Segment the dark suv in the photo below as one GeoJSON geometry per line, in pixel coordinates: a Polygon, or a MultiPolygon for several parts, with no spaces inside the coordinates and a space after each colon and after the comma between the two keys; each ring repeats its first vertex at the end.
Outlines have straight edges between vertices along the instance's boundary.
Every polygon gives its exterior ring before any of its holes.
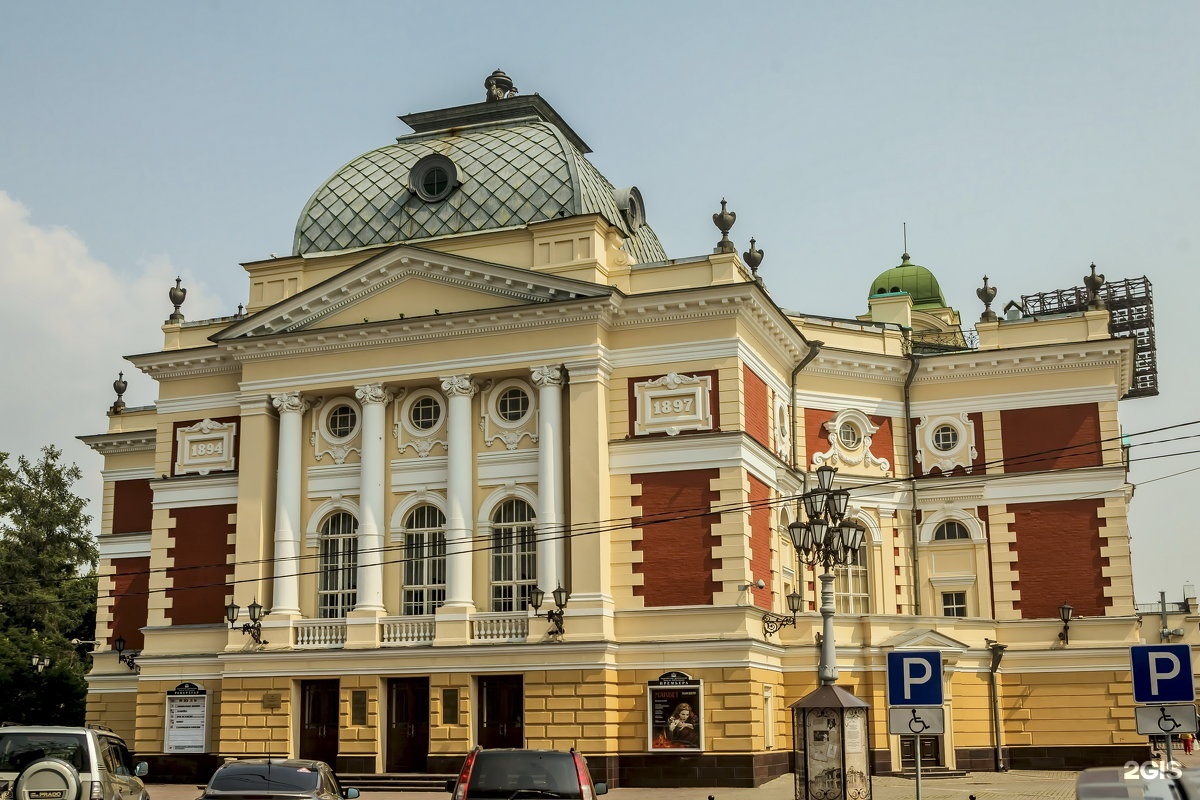
{"type": "Polygon", "coordinates": [[[560,798],[564,800],[595,800],[596,796],[607,793],[606,782],[593,783],[584,757],[573,749],[568,752],[549,750],[503,749],[476,749],[467,755],[457,779],[448,780],[445,788],[453,793],[452,800],[519,800],[523,798],[560,798]]]}

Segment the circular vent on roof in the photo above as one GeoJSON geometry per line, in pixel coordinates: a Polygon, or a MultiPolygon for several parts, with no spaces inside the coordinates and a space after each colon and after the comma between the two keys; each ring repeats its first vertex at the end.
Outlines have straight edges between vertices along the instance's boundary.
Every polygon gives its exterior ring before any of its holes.
{"type": "Polygon", "coordinates": [[[456,166],[452,160],[442,154],[431,154],[422,158],[412,167],[409,177],[409,189],[425,202],[435,202],[445,199],[461,183],[456,166]]]}
{"type": "Polygon", "coordinates": [[[614,198],[623,218],[631,232],[636,232],[645,222],[645,212],[642,197],[637,187],[629,187],[629,188],[614,190],[614,198]]]}

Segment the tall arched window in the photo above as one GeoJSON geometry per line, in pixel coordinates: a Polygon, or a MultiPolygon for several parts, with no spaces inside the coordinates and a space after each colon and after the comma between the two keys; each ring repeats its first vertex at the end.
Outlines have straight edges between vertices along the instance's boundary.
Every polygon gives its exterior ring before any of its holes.
{"type": "Polygon", "coordinates": [[[413,509],[407,516],[404,523],[404,565],[403,614],[408,615],[431,615],[444,603],[446,594],[446,566],[445,517],[441,510],[431,505],[422,505],[413,509]]]}
{"type": "Polygon", "coordinates": [[[865,542],[853,555],[847,566],[836,566],[834,573],[835,607],[838,614],[865,614],[870,613],[869,581],[867,568],[868,548],[865,542]]]}
{"type": "Polygon", "coordinates": [[[326,519],[320,529],[320,570],[318,578],[318,618],[343,618],[356,604],[357,559],[358,552],[356,533],[357,523],[353,515],[345,512],[336,512],[326,519]]]}
{"type": "Polygon", "coordinates": [[[530,592],[536,583],[536,543],[533,508],[523,500],[514,498],[502,502],[492,515],[491,551],[492,575],[491,610],[497,612],[521,610],[526,607],[530,592]]]}

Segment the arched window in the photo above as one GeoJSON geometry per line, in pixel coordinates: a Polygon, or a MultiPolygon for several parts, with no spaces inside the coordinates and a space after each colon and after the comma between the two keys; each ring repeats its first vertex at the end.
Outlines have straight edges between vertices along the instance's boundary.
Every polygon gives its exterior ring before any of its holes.
{"type": "Polygon", "coordinates": [[[834,573],[835,608],[838,614],[870,614],[869,582],[867,565],[868,549],[865,542],[852,556],[847,566],[836,566],[834,573]]]}
{"type": "Polygon", "coordinates": [[[357,540],[356,535],[357,523],[353,515],[345,512],[335,512],[320,527],[320,570],[318,578],[318,616],[325,619],[345,617],[356,603],[357,569],[357,540]]]}
{"type": "Polygon", "coordinates": [[[491,555],[491,610],[495,612],[522,610],[526,607],[530,592],[536,583],[536,543],[533,508],[522,499],[509,499],[500,504],[492,515],[491,555]]]}
{"type": "Polygon", "coordinates": [[[933,541],[962,540],[967,540],[971,539],[971,535],[968,529],[962,523],[955,520],[947,520],[937,525],[934,532],[933,537],[933,541]]]}
{"type": "Polygon", "coordinates": [[[430,615],[444,603],[446,594],[446,566],[445,517],[441,510],[431,505],[420,505],[412,510],[407,516],[404,523],[404,565],[403,614],[408,615],[430,615]]]}

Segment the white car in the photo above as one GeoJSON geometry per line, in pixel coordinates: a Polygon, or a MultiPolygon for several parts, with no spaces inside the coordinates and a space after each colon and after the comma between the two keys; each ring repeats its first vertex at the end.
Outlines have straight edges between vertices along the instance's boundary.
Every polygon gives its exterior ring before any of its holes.
{"type": "Polygon", "coordinates": [[[1100,767],[1086,769],[1079,773],[1076,782],[1076,800],[1111,800],[1123,798],[1134,798],[1138,800],[1194,800],[1200,797],[1200,769],[1183,769],[1174,761],[1168,770],[1162,768],[1160,762],[1147,762],[1140,765],[1131,762],[1123,767],[1100,767]]]}
{"type": "Polygon", "coordinates": [[[4,725],[0,727],[0,793],[17,800],[150,800],[142,778],[147,772],[147,764],[141,761],[135,765],[123,740],[110,730],[97,726],[79,727],[4,725]]]}

